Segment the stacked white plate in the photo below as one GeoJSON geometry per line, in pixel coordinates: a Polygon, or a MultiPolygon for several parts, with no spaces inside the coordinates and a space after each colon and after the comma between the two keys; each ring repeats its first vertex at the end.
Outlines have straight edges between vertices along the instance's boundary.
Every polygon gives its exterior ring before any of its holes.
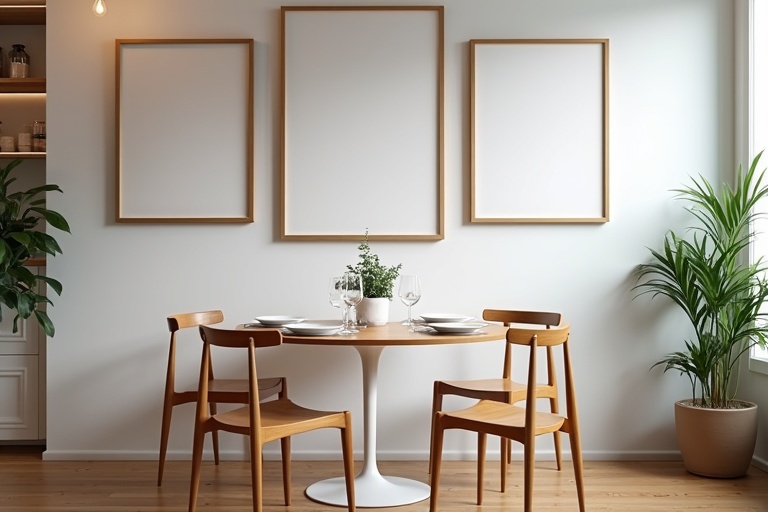
{"type": "Polygon", "coordinates": [[[303,322],[283,325],[284,328],[297,335],[314,336],[323,336],[336,334],[342,327],[338,322],[332,321],[325,322],[321,321],[317,322],[303,322]]]}
{"type": "Polygon", "coordinates": [[[465,322],[469,322],[475,318],[473,316],[469,316],[457,314],[445,313],[426,313],[420,315],[423,320],[427,323],[444,323],[465,322]]]}
{"type": "Polygon", "coordinates": [[[295,324],[303,322],[306,319],[302,317],[288,316],[261,316],[253,319],[258,322],[262,325],[266,327],[281,327],[287,324],[295,324]]]}
{"type": "Polygon", "coordinates": [[[470,334],[479,332],[484,327],[488,325],[487,323],[477,322],[430,322],[426,324],[439,333],[444,334],[470,334]]]}

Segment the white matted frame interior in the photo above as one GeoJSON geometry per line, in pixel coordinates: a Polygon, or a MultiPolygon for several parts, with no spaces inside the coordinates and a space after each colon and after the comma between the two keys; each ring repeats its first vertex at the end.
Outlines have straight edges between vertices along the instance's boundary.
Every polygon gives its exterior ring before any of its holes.
{"type": "Polygon", "coordinates": [[[244,223],[254,221],[253,116],[253,39],[117,39],[116,45],[116,221],[128,223],[244,223]]]}
{"type": "Polygon", "coordinates": [[[282,71],[281,238],[285,240],[359,240],[367,228],[371,240],[438,240],[443,238],[443,6],[282,7],[282,71]]]}
{"type": "Polygon", "coordinates": [[[470,41],[470,144],[471,162],[470,221],[477,223],[603,223],[609,221],[608,144],[608,63],[609,41],[604,39],[479,39],[470,41]]]}

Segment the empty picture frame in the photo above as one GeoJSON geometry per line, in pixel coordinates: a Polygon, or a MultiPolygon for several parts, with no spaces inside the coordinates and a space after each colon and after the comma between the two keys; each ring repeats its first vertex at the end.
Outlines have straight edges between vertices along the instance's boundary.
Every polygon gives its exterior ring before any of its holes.
{"type": "Polygon", "coordinates": [[[367,229],[371,240],[436,240],[443,239],[443,6],[343,6],[323,7],[288,6],[281,9],[282,37],[282,71],[281,240],[360,240],[367,229]]]}
{"type": "Polygon", "coordinates": [[[476,223],[606,223],[609,219],[608,149],[608,39],[484,39],[470,41],[470,142],[471,164],[470,221],[476,223]]]}
{"type": "Polygon", "coordinates": [[[253,116],[253,39],[117,39],[116,44],[116,221],[124,223],[245,223],[254,221],[253,116]]]}

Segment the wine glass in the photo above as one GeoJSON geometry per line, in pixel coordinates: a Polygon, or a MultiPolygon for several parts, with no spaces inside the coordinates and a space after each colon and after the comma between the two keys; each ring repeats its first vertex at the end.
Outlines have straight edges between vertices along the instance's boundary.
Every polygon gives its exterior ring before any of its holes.
{"type": "Polygon", "coordinates": [[[342,316],[342,322],[346,316],[346,305],[343,309],[342,307],[343,301],[341,296],[342,284],[342,276],[335,276],[330,278],[328,292],[328,298],[331,305],[335,308],[342,308],[342,316]]]}
{"type": "Polygon", "coordinates": [[[344,318],[344,324],[339,334],[354,334],[359,332],[355,327],[350,320],[352,316],[352,312],[357,304],[360,303],[363,297],[363,285],[361,276],[353,272],[345,272],[341,282],[341,297],[344,304],[349,308],[344,318]]]}
{"type": "Polygon", "coordinates": [[[401,324],[412,326],[413,324],[411,313],[411,307],[419,301],[421,297],[421,293],[419,280],[416,275],[402,275],[399,286],[398,295],[403,303],[408,306],[408,318],[401,324]]]}

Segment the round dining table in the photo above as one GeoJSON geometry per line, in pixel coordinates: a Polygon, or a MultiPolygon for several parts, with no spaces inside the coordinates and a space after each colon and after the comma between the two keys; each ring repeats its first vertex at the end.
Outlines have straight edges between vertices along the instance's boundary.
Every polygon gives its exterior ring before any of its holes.
{"type": "MultiPolygon", "coordinates": [[[[383,476],[378,469],[376,450],[377,428],[378,365],[381,353],[387,346],[440,345],[495,341],[505,339],[507,328],[500,324],[488,324],[479,331],[466,334],[441,334],[419,326],[415,332],[409,326],[398,323],[388,323],[381,326],[369,326],[355,334],[344,334],[301,336],[285,331],[282,342],[292,344],[340,346],[355,347],[361,358],[363,382],[363,422],[364,434],[363,467],[355,479],[355,499],[357,508],[391,507],[411,504],[428,499],[431,487],[425,483],[411,479],[393,476],[383,476]]],[[[314,501],[330,505],[347,506],[344,477],[339,477],[316,482],[305,489],[306,496],[314,501]]]]}

